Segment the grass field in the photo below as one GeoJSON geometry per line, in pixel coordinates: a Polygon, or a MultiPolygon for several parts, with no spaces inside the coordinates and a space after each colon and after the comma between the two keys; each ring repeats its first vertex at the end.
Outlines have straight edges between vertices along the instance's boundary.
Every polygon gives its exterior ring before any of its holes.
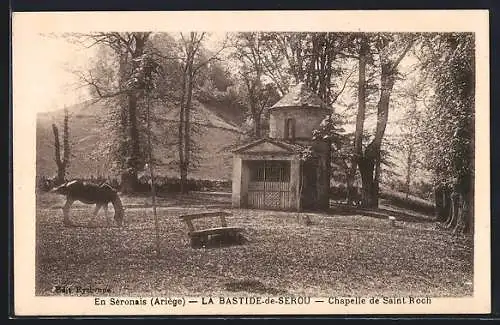
{"type": "MultiPolygon", "coordinates": [[[[62,197],[44,193],[37,196],[37,221],[36,294],[41,295],[53,295],[54,286],[108,287],[112,296],[237,294],[296,295],[327,296],[336,295],[394,295],[463,296],[472,294],[473,254],[471,238],[453,236],[442,230],[428,218],[407,214],[399,209],[397,227],[391,227],[384,214],[391,213],[390,206],[377,213],[336,209],[327,214],[307,213],[311,221],[309,226],[295,213],[255,210],[230,210],[230,197],[226,195],[204,194],[195,193],[184,197],[177,196],[161,198],[159,202],[161,257],[156,257],[153,215],[147,197],[127,197],[123,199],[131,224],[126,228],[107,227],[103,215],[97,222],[104,227],[63,227],[61,206],[64,202],[62,197]],[[229,247],[194,249],[190,247],[185,226],[177,217],[183,213],[220,209],[234,212],[228,220],[229,225],[242,226],[247,243],[229,247]]],[[[85,225],[92,210],[91,206],[75,204],[72,214],[74,222],[85,225]]]]}

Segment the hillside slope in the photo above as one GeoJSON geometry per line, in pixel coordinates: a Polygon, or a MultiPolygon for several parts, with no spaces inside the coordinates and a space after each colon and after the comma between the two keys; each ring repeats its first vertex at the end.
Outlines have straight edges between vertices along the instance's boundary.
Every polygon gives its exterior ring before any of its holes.
{"type": "MultiPolygon", "coordinates": [[[[99,151],[102,146],[111,136],[105,125],[108,108],[104,102],[96,102],[88,101],[83,103],[69,107],[70,117],[70,140],[72,144],[72,157],[68,173],[69,177],[112,176],[110,171],[111,163],[106,155],[99,151]]],[[[195,102],[192,118],[194,125],[193,139],[198,145],[198,167],[189,174],[189,178],[206,179],[230,179],[232,170],[231,154],[226,148],[237,142],[240,136],[240,131],[237,125],[237,120],[224,119],[225,114],[218,114],[217,107],[195,102]]],[[[162,121],[155,130],[156,136],[161,139],[164,144],[155,146],[155,157],[166,164],[159,167],[157,172],[161,175],[178,176],[178,171],[175,165],[176,155],[176,146],[171,142],[175,141],[179,109],[159,106],[153,108],[162,121]]],[[[37,158],[37,176],[53,176],[57,171],[54,159],[54,140],[51,125],[54,121],[62,129],[62,123],[64,115],[63,109],[51,112],[41,113],[37,115],[37,136],[36,140],[37,158]]],[[[238,113],[232,115],[239,119],[238,113]]]]}

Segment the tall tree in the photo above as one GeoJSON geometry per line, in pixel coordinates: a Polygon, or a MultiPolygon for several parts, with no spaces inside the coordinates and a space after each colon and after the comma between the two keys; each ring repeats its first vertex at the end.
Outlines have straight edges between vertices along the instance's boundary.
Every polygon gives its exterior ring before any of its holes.
{"type": "Polygon", "coordinates": [[[192,164],[192,160],[193,142],[191,137],[192,127],[191,119],[193,96],[193,92],[197,86],[197,79],[202,68],[206,67],[210,62],[217,59],[219,55],[226,47],[226,40],[217,52],[207,57],[206,53],[203,50],[203,43],[206,37],[206,33],[190,32],[188,35],[180,34],[181,60],[181,67],[182,71],[181,76],[181,91],[180,108],[178,130],[178,145],[179,161],[180,183],[180,189],[182,193],[187,193],[187,180],[188,172],[192,164]]]}
{"type": "Polygon", "coordinates": [[[434,173],[436,188],[443,188],[444,199],[436,202],[441,218],[454,232],[463,233],[469,233],[473,232],[474,211],[474,150],[475,86],[475,44],[474,35],[469,33],[442,33],[425,35],[419,55],[424,70],[428,72],[430,79],[433,83],[435,95],[432,102],[428,107],[424,124],[426,147],[426,162],[434,173]]]}
{"type": "Polygon", "coordinates": [[[353,183],[359,161],[363,154],[363,143],[364,127],[366,112],[366,69],[370,54],[370,49],[368,36],[364,34],[360,34],[358,40],[359,44],[358,63],[358,81],[357,85],[358,91],[358,104],[354,140],[354,153],[347,181],[347,192],[348,202],[351,202],[353,193],[353,183]]]}
{"type": "Polygon", "coordinates": [[[308,58],[305,80],[307,86],[319,95],[319,96],[327,105],[331,105],[339,95],[333,93],[333,86],[332,77],[336,77],[339,75],[340,69],[334,65],[339,57],[338,55],[339,49],[343,47],[343,34],[335,33],[313,33],[310,35],[311,41],[311,45],[309,50],[305,57],[308,58]]]}
{"type": "Polygon", "coordinates": [[[123,33],[113,32],[82,34],[75,35],[78,41],[88,46],[104,46],[114,52],[115,64],[117,68],[116,78],[109,79],[109,76],[93,73],[96,69],[85,72],[79,71],[78,75],[83,83],[91,88],[92,92],[100,99],[108,99],[113,98],[117,100],[119,108],[118,116],[119,140],[117,156],[121,166],[121,191],[125,193],[135,191],[137,187],[137,172],[143,165],[143,154],[141,149],[140,130],[138,118],[140,114],[139,110],[140,94],[136,89],[129,87],[130,76],[139,63],[138,58],[142,56],[147,48],[150,32],[129,32],[123,33]]]}
{"type": "Polygon", "coordinates": [[[260,118],[266,105],[274,104],[269,99],[277,100],[275,93],[280,96],[284,95],[292,84],[303,82],[312,90],[328,105],[333,104],[344,90],[351,73],[342,84],[337,81],[343,72],[341,51],[349,45],[347,33],[291,33],[269,32],[254,32],[252,33],[236,33],[235,38],[235,55],[240,64],[241,76],[245,89],[249,111],[253,121],[254,132],[258,137],[261,132],[260,118]]]}
{"type": "Polygon", "coordinates": [[[272,103],[269,102],[269,95],[265,91],[265,87],[262,81],[264,70],[263,62],[261,53],[262,49],[261,33],[257,32],[246,32],[244,33],[238,33],[235,38],[234,44],[235,50],[235,56],[240,64],[240,79],[242,80],[244,101],[249,109],[249,116],[252,122],[253,132],[252,136],[259,139],[261,136],[262,123],[261,119],[265,108],[272,103]]]}
{"type": "Polygon", "coordinates": [[[407,116],[405,120],[402,125],[403,133],[401,138],[399,144],[405,155],[405,187],[406,199],[408,199],[411,191],[410,192],[411,183],[416,164],[418,145],[415,138],[417,134],[419,125],[421,121],[418,111],[412,110],[407,116]]]}
{"type": "Polygon", "coordinates": [[[151,53],[145,53],[137,58],[137,64],[128,83],[130,88],[133,88],[144,96],[146,101],[145,114],[146,112],[147,136],[147,162],[144,168],[149,175],[150,182],[154,221],[156,238],[156,247],[157,255],[159,258],[161,254],[160,235],[159,224],[156,207],[155,163],[152,140],[152,126],[150,110],[150,99],[151,93],[158,85],[158,80],[162,73],[161,65],[151,53]]]}
{"type": "Polygon", "coordinates": [[[262,48],[260,53],[264,74],[274,82],[283,95],[292,83],[303,82],[312,90],[328,105],[333,104],[345,88],[345,84],[337,86],[336,79],[342,74],[342,58],[341,53],[351,44],[351,36],[346,33],[329,33],[324,32],[316,33],[284,33],[269,32],[261,34],[262,48]]]}
{"type": "MultiPolygon", "coordinates": [[[[357,150],[356,157],[362,181],[362,202],[365,207],[378,207],[378,203],[381,156],[381,147],[387,125],[390,103],[390,98],[398,73],[398,66],[413,45],[415,38],[413,35],[399,34],[375,33],[377,34],[365,34],[361,36],[360,54],[363,54],[366,47],[363,45],[365,37],[369,38],[372,48],[376,53],[378,57],[379,73],[379,97],[377,105],[377,119],[375,133],[371,141],[366,147],[363,153],[357,150]]],[[[362,87],[359,91],[358,110],[356,136],[359,142],[359,134],[363,132],[362,127],[364,120],[363,114],[365,107],[362,90],[362,87]],[[358,124],[361,125],[358,129],[358,124]]],[[[359,85],[364,83],[360,76],[359,85]]]]}
{"type": "Polygon", "coordinates": [[[421,136],[423,125],[423,113],[422,104],[425,102],[428,90],[428,83],[419,74],[416,78],[407,80],[404,86],[399,87],[398,98],[395,102],[403,112],[398,123],[399,134],[392,145],[392,149],[400,154],[397,160],[404,166],[405,172],[404,189],[407,200],[411,192],[411,185],[418,170],[422,172],[423,148],[428,144],[421,142],[421,136]]]}
{"type": "Polygon", "coordinates": [[[63,149],[61,155],[61,149],[59,133],[58,128],[54,122],[52,126],[54,137],[55,160],[57,167],[57,175],[55,180],[56,184],[61,184],[65,182],[67,170],[69,166],[70,160],[70,154],[69,131],[69,113],[67,108],[65,106],[64,112],[63,135],[63,149]]]}

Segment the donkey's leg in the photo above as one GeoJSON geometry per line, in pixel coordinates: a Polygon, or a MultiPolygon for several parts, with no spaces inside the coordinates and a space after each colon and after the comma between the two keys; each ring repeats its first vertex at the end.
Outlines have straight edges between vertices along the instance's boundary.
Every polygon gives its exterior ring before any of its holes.
{"type": "Polygon", "coordinates": [[[89,226],[90,225],[94,224],[97,218],[99,210],[101,209],[102,205],[101,203],[97,203],[93,213],[93,217],[92,218],[89,222],[89,226]]]}
{"type": "Polygon", "coordinates": [[[103,206],[104,211],[106,220],[107,221],[107,225],[110,226],[111,226],[111,221],[108,214],[108,203],[104,203],[103,206]]]}
{"type": "Polygon", "coordinates": [[[70,221],[70,217],[69,215],[70,209],[74,201],[73,199],[69,198],[67,198],[66,202],[63,208],[62,207],[63,213],[63,224],[67,226],[72,225],[72,222],[70,221]]]}

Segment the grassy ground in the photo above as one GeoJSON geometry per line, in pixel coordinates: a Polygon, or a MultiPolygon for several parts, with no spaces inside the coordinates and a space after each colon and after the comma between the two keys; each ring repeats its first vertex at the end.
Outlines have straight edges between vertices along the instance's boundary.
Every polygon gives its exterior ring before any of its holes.
{"type": "MultiPolygon", "coordinates": [[[[327,214],[307,213],[311,222],[308,226],[296,213],[250,210],[230,210],[228,195],[193,194],[183,197],[160,198],[159,205],[161,258],[156,256],[154,222],[151,208],[146,207],[149,201],[147,197],[127,197],[123,200],[132,223],[126,228],[107,227],[103,216],[97,222],[104,227],[63,227],[60,207],[64,202],[61,197],[49,194],[39,194],[37,208],[37,268],[36,291],[38,295],[53,295],[53,286],[74,286],[109,287],[112,295],[124,296],[237,294],[300,295],[328,296],[335,295],[396,295],[462,296],[472,294],[473,256],[471,238],[456,237],[439,229],[430,219],[386,207],[376,212],[360,211],[337,208],[327,214]],[[247,244],[217,248],[194,249],[190,247],[185,226],[177,217],[186,212],[211,210],[220,209],[234,212],[228,220],[228,224],[243,227],[247,244]],[[397,227],[391,227],[386,217],[393,212],[398,218],[397,227]]],[[[75,222],[85,225],[92,210],[91,206],[76,203],[71,215],[75,222]]]]}

